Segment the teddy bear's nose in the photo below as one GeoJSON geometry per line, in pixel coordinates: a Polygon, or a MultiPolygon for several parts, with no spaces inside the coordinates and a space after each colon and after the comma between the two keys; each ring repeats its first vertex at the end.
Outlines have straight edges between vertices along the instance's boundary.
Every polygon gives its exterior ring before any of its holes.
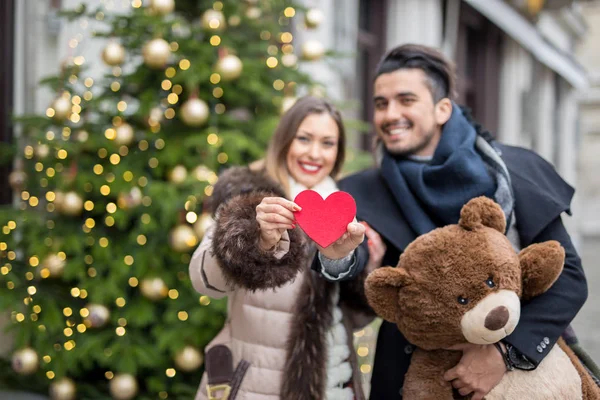
{"type": "Polygon", "coordinates": [[[499,330],[505,326],[509,319],[509,313],[508,309],[504,306],[498,306],[489,312],[485,319],[484,326],[488,329],[492,331],[499,330]]]}

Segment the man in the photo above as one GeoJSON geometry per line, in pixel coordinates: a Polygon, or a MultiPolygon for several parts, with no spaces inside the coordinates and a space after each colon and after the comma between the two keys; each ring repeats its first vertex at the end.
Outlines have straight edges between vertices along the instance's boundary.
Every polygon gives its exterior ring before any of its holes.
{"type": "MultiPolygon", "coordinates": [[[[570,211],[570,202],[574,191],[555,171],[551,165],[531,151],[496,143],[489,134],[478,132],[478,128],[453,101],[455,84],[451,63],[437,50],[419,45],[404,45],[390,51],[378,66],[374,83],[374,125],[378,136],[377,167],[346,178],[340,182],[340,189],[351,193],[357,201],[357,219],[366,221],[382,237],[387,249],[383,258],[382,265],[396,265],[400,254],[417,236],[443,225],[457,223],[461,207],[472,198],[483,195],[490,197],[502,206],[507,218],[507,235],[514,247],[518,249],[534,243],[553,239],[559,241],[566,251],[564,271],[549,291],[523,305],[520,322],[513,334],[505,339],[499,349],[493,345],[469,345],[459,348],[463,353],[460,363],[444,374],[461,395],[473,394],[472,400],[480,400],[498,383],[509,368],[534,369],[543,359],[573,319],[587,298],[587,286],[580,259],[561,220],[561,213],[570,211]]],[[[394,324],[383,322],[379,332],[371,385],[371,400],[401,398],[404,377],[414,348],[402,335],[394,324]]],[[[332,262],[321,260],[313,267],[322,270],[327,279],[356,275],[331,268],[332,262]]],[[[355,262],[346,268],[355,270],[364,264],[366,246],[360,246],[355,262]]]]}

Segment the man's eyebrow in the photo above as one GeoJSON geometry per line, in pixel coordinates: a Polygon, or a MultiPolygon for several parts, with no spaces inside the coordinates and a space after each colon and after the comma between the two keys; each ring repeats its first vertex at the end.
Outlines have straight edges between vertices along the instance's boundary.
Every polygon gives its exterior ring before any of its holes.
{"type": "Polygon", "coordinates": [[[400,92],[395,95],[398,97],[408,97],[410,96],[414,97],[418,97],[416,93],[408,91],[404,91],[406,92],[400,92]]]}

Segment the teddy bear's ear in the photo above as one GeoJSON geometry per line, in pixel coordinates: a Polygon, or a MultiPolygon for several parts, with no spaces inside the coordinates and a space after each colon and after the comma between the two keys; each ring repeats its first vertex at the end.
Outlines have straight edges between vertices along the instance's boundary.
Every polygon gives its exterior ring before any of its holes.
{"type": "Polygon", "coordinates": [[[564,249],[559,242],[553,240],[531,245],[522,250],[519,254],[519,258],[522,270],[523,290],[523,299],[530,299],[543,293],[551,287],[553,283],[557,280],[562,271],[564,265],[565,255],[564,249]]]}
{"type": "Polygon", "coordinates": [[[489,198],[481,196],[470,200],[461,210],[459,224],[463,228],[467,230],[474,230],[483,226],[486,226],[497,230],[503,234],[505,233],[506,225],[506,221],[504,213],[499,205],[489,198]]]}
{"type": "Polygon", "coordinates": [[[383,267],[375,270],[369,274],[365,282],[365,292],[368,302],[376,313],[384,319],[391,322],[396,322],[397,311],[398,307],[398,293],[401,287],[408,285],[413,280],[403,267],[383,267]]]}

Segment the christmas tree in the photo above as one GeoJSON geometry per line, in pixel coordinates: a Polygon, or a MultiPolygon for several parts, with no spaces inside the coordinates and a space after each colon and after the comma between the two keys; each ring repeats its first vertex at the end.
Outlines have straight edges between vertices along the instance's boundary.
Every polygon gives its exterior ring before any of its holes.
{"type": "Polygon", "coordinates": [[[192,399],[202,374],[202,350],[221,327],[225,318],[225,302],[198,295],[191,285],[187,269],[191,254],[201,239],[210,216],[202,210],[222,167],[243,164],[261,157],[282,111],[292,103],[298,87],[311,87],[312,81],[298,69],[298,55],[311,61],[322,57],[325,51],[317,42],[310,42],[300,51],[294,48],[292,26],[315,27],[323,17],[317,10],[301,10],[288,0],[216,1],[153,0],[146,4],[133,0],[130,12],[118,15],[103,8],[93,10],[82,7],[65,13],[65,19],[91,18],[105,22],[106,30],[96,35],[108,38],[102,55],[107,73],[100,81],[85,76],[85,60],[78,55],[65,60],[60,75],[43,80],[57,95],[45,114],[18,117],[23,133],[19,149],[20,156],[9,181],[19,199],[17,207],[0,211],[0,309],[9,312],[12,322],[8,328],[15,341],[15,353],[0,365],[0,386],[49,393],[53,399],[167,399],[192,399]]]}

